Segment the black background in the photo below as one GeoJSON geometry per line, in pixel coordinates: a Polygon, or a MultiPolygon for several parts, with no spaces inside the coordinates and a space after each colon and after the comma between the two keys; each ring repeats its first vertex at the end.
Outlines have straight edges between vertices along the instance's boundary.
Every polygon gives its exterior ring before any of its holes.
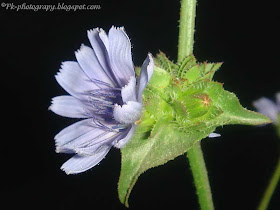
{"type": "MultiPolygon", "coordinates": [[[[102,10],[68,12],[64,11],[47,12],[43,11],[16,11],[0,8],[1,40],[1,134],[1,206],[8,204],[4,209],[24,208],[73,209],[125,209],[118,199],[117,186],[120,167],[120,152],[114,148],[99,165],[88,171],[79,175],[66,176],[59,168],[70,156],[55,153],[53,137],[60,130],[73,122],[73,120],[60,117],[48,111],[51,98],[65,93],[55,80],[54,76],[58,70],[62,61],[75,60],[74,51],[79,48],[81,43],[89,44],[86,33],[89,28],[101,27],[108,31],[111,25],[124,26],[133,44],[133,57],[135,65],[141,65],[148,51],[155,55],[159,49],[176,61],[179,11],[180,6],[179,1],[90,1],[78,0],[74,2],[59,2],[67,4],[101,4],[102,10]]],[[[212,62],[223,61],[223,67],[215,74],[215,80],[223,82],[225,89],[237,93],[243,106],[253,110],[252,101],[262,96],[273,98],[275,93],[279,90],[279,54],[280,41],[278,4],[274,1],[242,1],[198,0],[194,53],[199,61],[207,60],[212,62]]],[[[210,178],[215,206],[217,210],[240,209],[255,209],[279,156],[279,141],[272,126],[261,127],[239,126],[226,126],[216,130],[223,136],[216,139],[203,139],[202,145],[210,178]]],[[[182,156],[162,166],[148,171],[140,177],[130,197],[130,209],[199,209],[187,160],[182,156]]],[[[280,187],[278,186],[270,205],[270,209],[280,209],[280,187]]],[[[35,2],[39,4],[55,4],[50,1],[35,2]]],[[[13,4],[20,4],[24,1],[14,1],[13,4]]],[[[26,3],[36,3],[25,0],[26,3]]]]}

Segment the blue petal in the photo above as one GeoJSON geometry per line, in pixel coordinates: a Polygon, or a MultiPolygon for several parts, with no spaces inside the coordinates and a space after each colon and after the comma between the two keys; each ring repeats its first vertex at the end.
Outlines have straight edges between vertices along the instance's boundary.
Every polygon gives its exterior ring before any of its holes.
{"type": "MultiPolygon", "coordinates": [[[[99,122],[99,124],[92,119],[86,119],[71,125],[64,129],[59,133],[55,137],[57,147],[55,151],[63,153],[67,150],[82,154],[85,148],[91,148],[92,153],[93,152],[105,144],[112,145],[114,141],[119,140],[118,136],[122,134],[118,129],[114,130],[113,128],[117,126],[113,120],[111,123],[107,122],[99,122]]],[[[119,138],[123,138],[122,136],[119,138]]]]}
{"type": "Polygon", "coordinates": [[[211,133],[207,136],[210,138],[214,138],[222,136],[221,135],[217,133],[211,133]]]}
{"type": "Polygon", "coordinates": [[[136,101],[136,81],[135,77],[131,77],[127,85],[122,88],[121,93],[123,102],[125,103],[129,101],[136,101]]]}
{"type": "Polygon", "coordinates": [[[85,93],[87,92],[98,88],[87,76],[82,70],[77,62],[67,61],[62,63],[60,71],[59,71],[55,77],[57,81],[68,93],[77,98],[82,100],[86,97],[85,93]]]}
{"type": "Polygon", "coordinates": [[[74,150],[67,148],[57,147],[56,150],[57,153],[62,153],[71,154],[75,154],[76,152],[74,150]]]}
{"type": "Polygon", "coordinates": [[[116,144],[116,142],[120,140],[126,138],[124,137],[128,135],[128,131],[131,129],[126,129],[125,131],[121,132],[112,132],[108,133],[100,138],[93,141],[85,147],[81,147],[75,148],[76,153],[77,153],[84,156],[89,155],[89,156],[94,154],[104,147],[104,145],[108,145],[112,146],[116,144]]]}
{"type": "MultiPolygon", "coordinates": [[[[109,145],[113,142],[116,137],[121,134],[118,132],[114,132],[106,131],[97,128],[77,138],[70,142],[69,143],[57,148],[58,151],[66,149],[72,150],[79,154],[85,155],[86,153],[87,152],[83,152],[86,148],[90,148],[93,154],[96,150],[97,150],[102,146],[106,144],[109,145]]],[[[87,155],[89,154],[88,152],[87,155]]]]}
{"type": "Polygon", "coordinates": [[[138,82],[137,87],[138,88],[137,95],[137,101],[141,103],[142,103],[142,94],[150,79],[153,73],[154,66],[154,62],[151,54],[149,53],[147,57],[143,63],[142,68],[141,66],[141,71],[138,82]]]}
{"type": "MultiPolygon", "coordinates": [[[[65,150],[63,149],[69,149],[75,151],[75,148],[80,147],[86,146],[96,139],[99,139],[104,137],[108,132],[105,132],[104,130],[96,128],[91,128],[93,129],[89,131],[84,133],[76,138],[73,139],[67,143],[56,147],[58,152],[65,150]]],[[[112,133],[111,136],[113,135],[112,133]]]]}
{"type": "Polygon", "coordinates": [[[93,119],[86,119],[77,122],[65,128],[58,133],[54,138],[56,142],[56,146],[60,147],[81,136],[91,131],[96,128],[92,124],[93,119]]]}
{"type": "Polygon", "coordinates": [[[114,82],[111,78],[109,74],[103,69],[98,60],[94,52],[91,48],[84,45],[81,45],[81,47],[75,54],[78,62],[82,69],[91,80],[95,82],[96,80],[104,82],[114,87],[114,82]]]}
{"type": "Polygon", "coordinates": [[[137,102],[132,101],[128,101],[127,104],[122,105],[124,106],[115,105],[113,112],[113,116],[115,120],[121,123],[126,124],[130,124],[134,123],[138,120],[139,120],[142,114],[142,104],[137,102]]]}
{"type": "Polygon", "coordinates": [[[123,27],[119,28],[112,27],[109,32],[109,55],[111,67],[118,82],[121,87],[125,86],[128,82],[131,76],[135,77],[134,66],[132,61],[131,50],[131,44],[129,39],[126,33],[125,32],[123,27]]]}
{"type": "Polygon", "coordinates": [[[86,106],[84,103],[77,99],[72,96],[57,96],[52,99],[52,103],[49,109],[55,113],[62,116],[72,118],[86,118],[91,117],[92,110],[91,112],[90,107],[86,106]]]}
{"type": "Polygon", "coordinates": [[[106,33],[103,29],[100,29],[100,31],[99,36],[102,41],[103,42],[105,47],[107,51],[108,54],[109,50],[109,39],[106,33]]]}
{"type": "Polygon", "coordinates": [[[133,136],[135,132],[136,128],[136,125],[132,124],[132,125],[129,131],[125,137],[117,142],[114,146],[117,148],[123,148],[129,141],[133,136]]]}
{"type": "Polygon", "coordinates": [[[111,128],[118,126],[113,123],[103,122],[99,122],[99,125],[95,124],[94,123],[93,119],[88,119],[76,123],[66,128],[56,135],[55,139],[56,141],[56,151],[60,153],[69,153],[69,151],[73,153],[73,151],[81,155],[91,155],[97,152],[101,148],[105,145],[114,145],[116,141],[117,141],[125,137],[128,131],[128,129],[122,132],[117,129],[115,130],[111,128]]]}
{"type": "Polygon", "coordinates": [[[276,104],[272,101],[264,97],[261,98],[253,102],[253,104],[257,110],[259,112],[265,115],[270,118],[273,122],[275,124],[279,123],[278,122],[277,116],[278,114],[278,109],[276,104]]]}
{"type": "Polygon", "coordinates": [[[97,153],[91,156],[82,156],[77,154],[67,161],[62,165],[61,169],[67,173],[65,174],[75,174],[83,172],[93,167],[99,163],[107,154],[109,151],[111,147],[112,146],[107,146],[105,147],[97,153]]]}
{"type": "Polygon", "coordinates": [[[109,47],[109,41],[107,35],[104,31],[104,30],[97,28],[93,29],[88,31],[88,37],[89,39],[95,54],[97,57],[99,62],[103,69],[106,73],[111,79],[112,81],[116,81],[115,82],[115,86],[117,85],[117,81],[114,80],[116,79],[115,78],[110,66],[108,51],[109,47]]]}

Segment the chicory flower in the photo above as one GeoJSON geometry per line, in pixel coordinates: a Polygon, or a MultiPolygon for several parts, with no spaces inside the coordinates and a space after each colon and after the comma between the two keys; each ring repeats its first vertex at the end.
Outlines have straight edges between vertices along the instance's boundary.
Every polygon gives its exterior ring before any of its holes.
{"type": "Polygon", "coordinates": [[[83,172],[93,167],[103,159],[112,147],[121,148],[130,140],[136,129],[136,123],[140,118],[142,114],[142,93],[151,77],[153,72],[154,64],[153,59],[151,54],[148,55],[142,66],[140,76],[136,79],[134,67],[132,60],[131,49],[131,43],[123,27],[117,28],[113,26],[109,31],[108,35],[101,29],[97,28],[88,31],[88,37],[91,44],[92,48],[82,45],[80,49],[75,53],[77,61],[67,61],[62,63],[61,68],[55,77],[57,81],[70,95],[53,97],[50,110],[59,115],[66,117],[84,119],[73,124],[60,131],[55,137],[56,151],[60,153],[71,153],[76,154],[63,164],[61,168],[68,174],[74,174],[83,172]]]}
{"type": "Polygon", "coordinates": [[[278,93],[276,93],[276,103],[269,99],[265,97],[263,97],[253,102],[254,107],[258,110],[257,111],[265,115],[271,119],[273,124],[276,125],[279,123],[278,119],[278,115],[280,112],[280,92],[278,93]]]}

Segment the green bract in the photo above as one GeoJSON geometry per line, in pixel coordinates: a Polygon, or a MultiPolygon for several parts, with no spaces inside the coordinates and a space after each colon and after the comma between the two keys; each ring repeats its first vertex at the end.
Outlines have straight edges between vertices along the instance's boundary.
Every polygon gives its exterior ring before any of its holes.
{"type": "Polygon", "coordinates": [[[213,75],[220,67],[222,63],[197,63],[195,57],[191,55],[184,59],[181,64],[175,64],[168,60],[164,54],[160,53],[157,57],[154,72],[149,84],[145,90],[143,95],[144,101],[144,109],[142,117],[137,123],[138,125],[136,133],[129,143],[121,150],[122,156],[121,174],[119,181],[119,197],[121,202],[128,206],[128,198],[132,189],[138,178],[142,173],[149,169],[163,164],[186,152],[193,145],[198,141],[206,137],[219,126],[230,124],[237,124],[256,125],[270,123],[269,119],[263,115],[248,110],[242,107],[234,94],[224,90],[222,84],[217,82],[212,81],[213,75]]]}

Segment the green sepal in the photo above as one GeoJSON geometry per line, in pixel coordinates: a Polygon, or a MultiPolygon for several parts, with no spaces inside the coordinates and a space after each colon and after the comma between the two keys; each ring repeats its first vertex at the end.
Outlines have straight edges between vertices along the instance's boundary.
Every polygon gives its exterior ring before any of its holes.
{"type": "Polygon", "coordinates": [[[182,79],[186,79],[186,81],[189,85],[190,84],[198,80],[201,76],[201,70],[199,65],[197,64],[193,66],[187,71],[182,73],[181,76],[182,79]]]}
{"type": "Polygon", "coordinates": [[[173,74],[175,71],[176,73],[179,67],[177,64],[175,64],[167,58],[167,57],[164,53],[160,51],[156,56],[154,59],[155,63],[156,66],[161,68],[168,72],[169,73],[173,74]]]}
{"type": "MultiPolygon", "coordinates": [[[[195,65],[196,65],[196,60],[194,56],[193,55],[189,55],[191,56],[186,57],[182,62],[180,65],[180,66],[177,73],[177,77],[179,78],[183,78],[186,73],[195,65]]],[[[184,79],[186,79],[185,77],[184,79]]]]}
{"type": "Polygon", "coordinates": [[[215,72],[221,67],[222,63],[223,62],[215,63],[208,63],[206,62],[202,63],[198,63],[194,55],[187,56],[182,62],[178,63],[174,63],[170,60],[167,57],[163,52],[161,52],[156,56],[155,60],[156,66],[161,68],[168,72],[174,78],[180,79],[184,81],[186,84],[190,84],[197,81],[207,79],[212,80],[213,77],[215,72]]]}

